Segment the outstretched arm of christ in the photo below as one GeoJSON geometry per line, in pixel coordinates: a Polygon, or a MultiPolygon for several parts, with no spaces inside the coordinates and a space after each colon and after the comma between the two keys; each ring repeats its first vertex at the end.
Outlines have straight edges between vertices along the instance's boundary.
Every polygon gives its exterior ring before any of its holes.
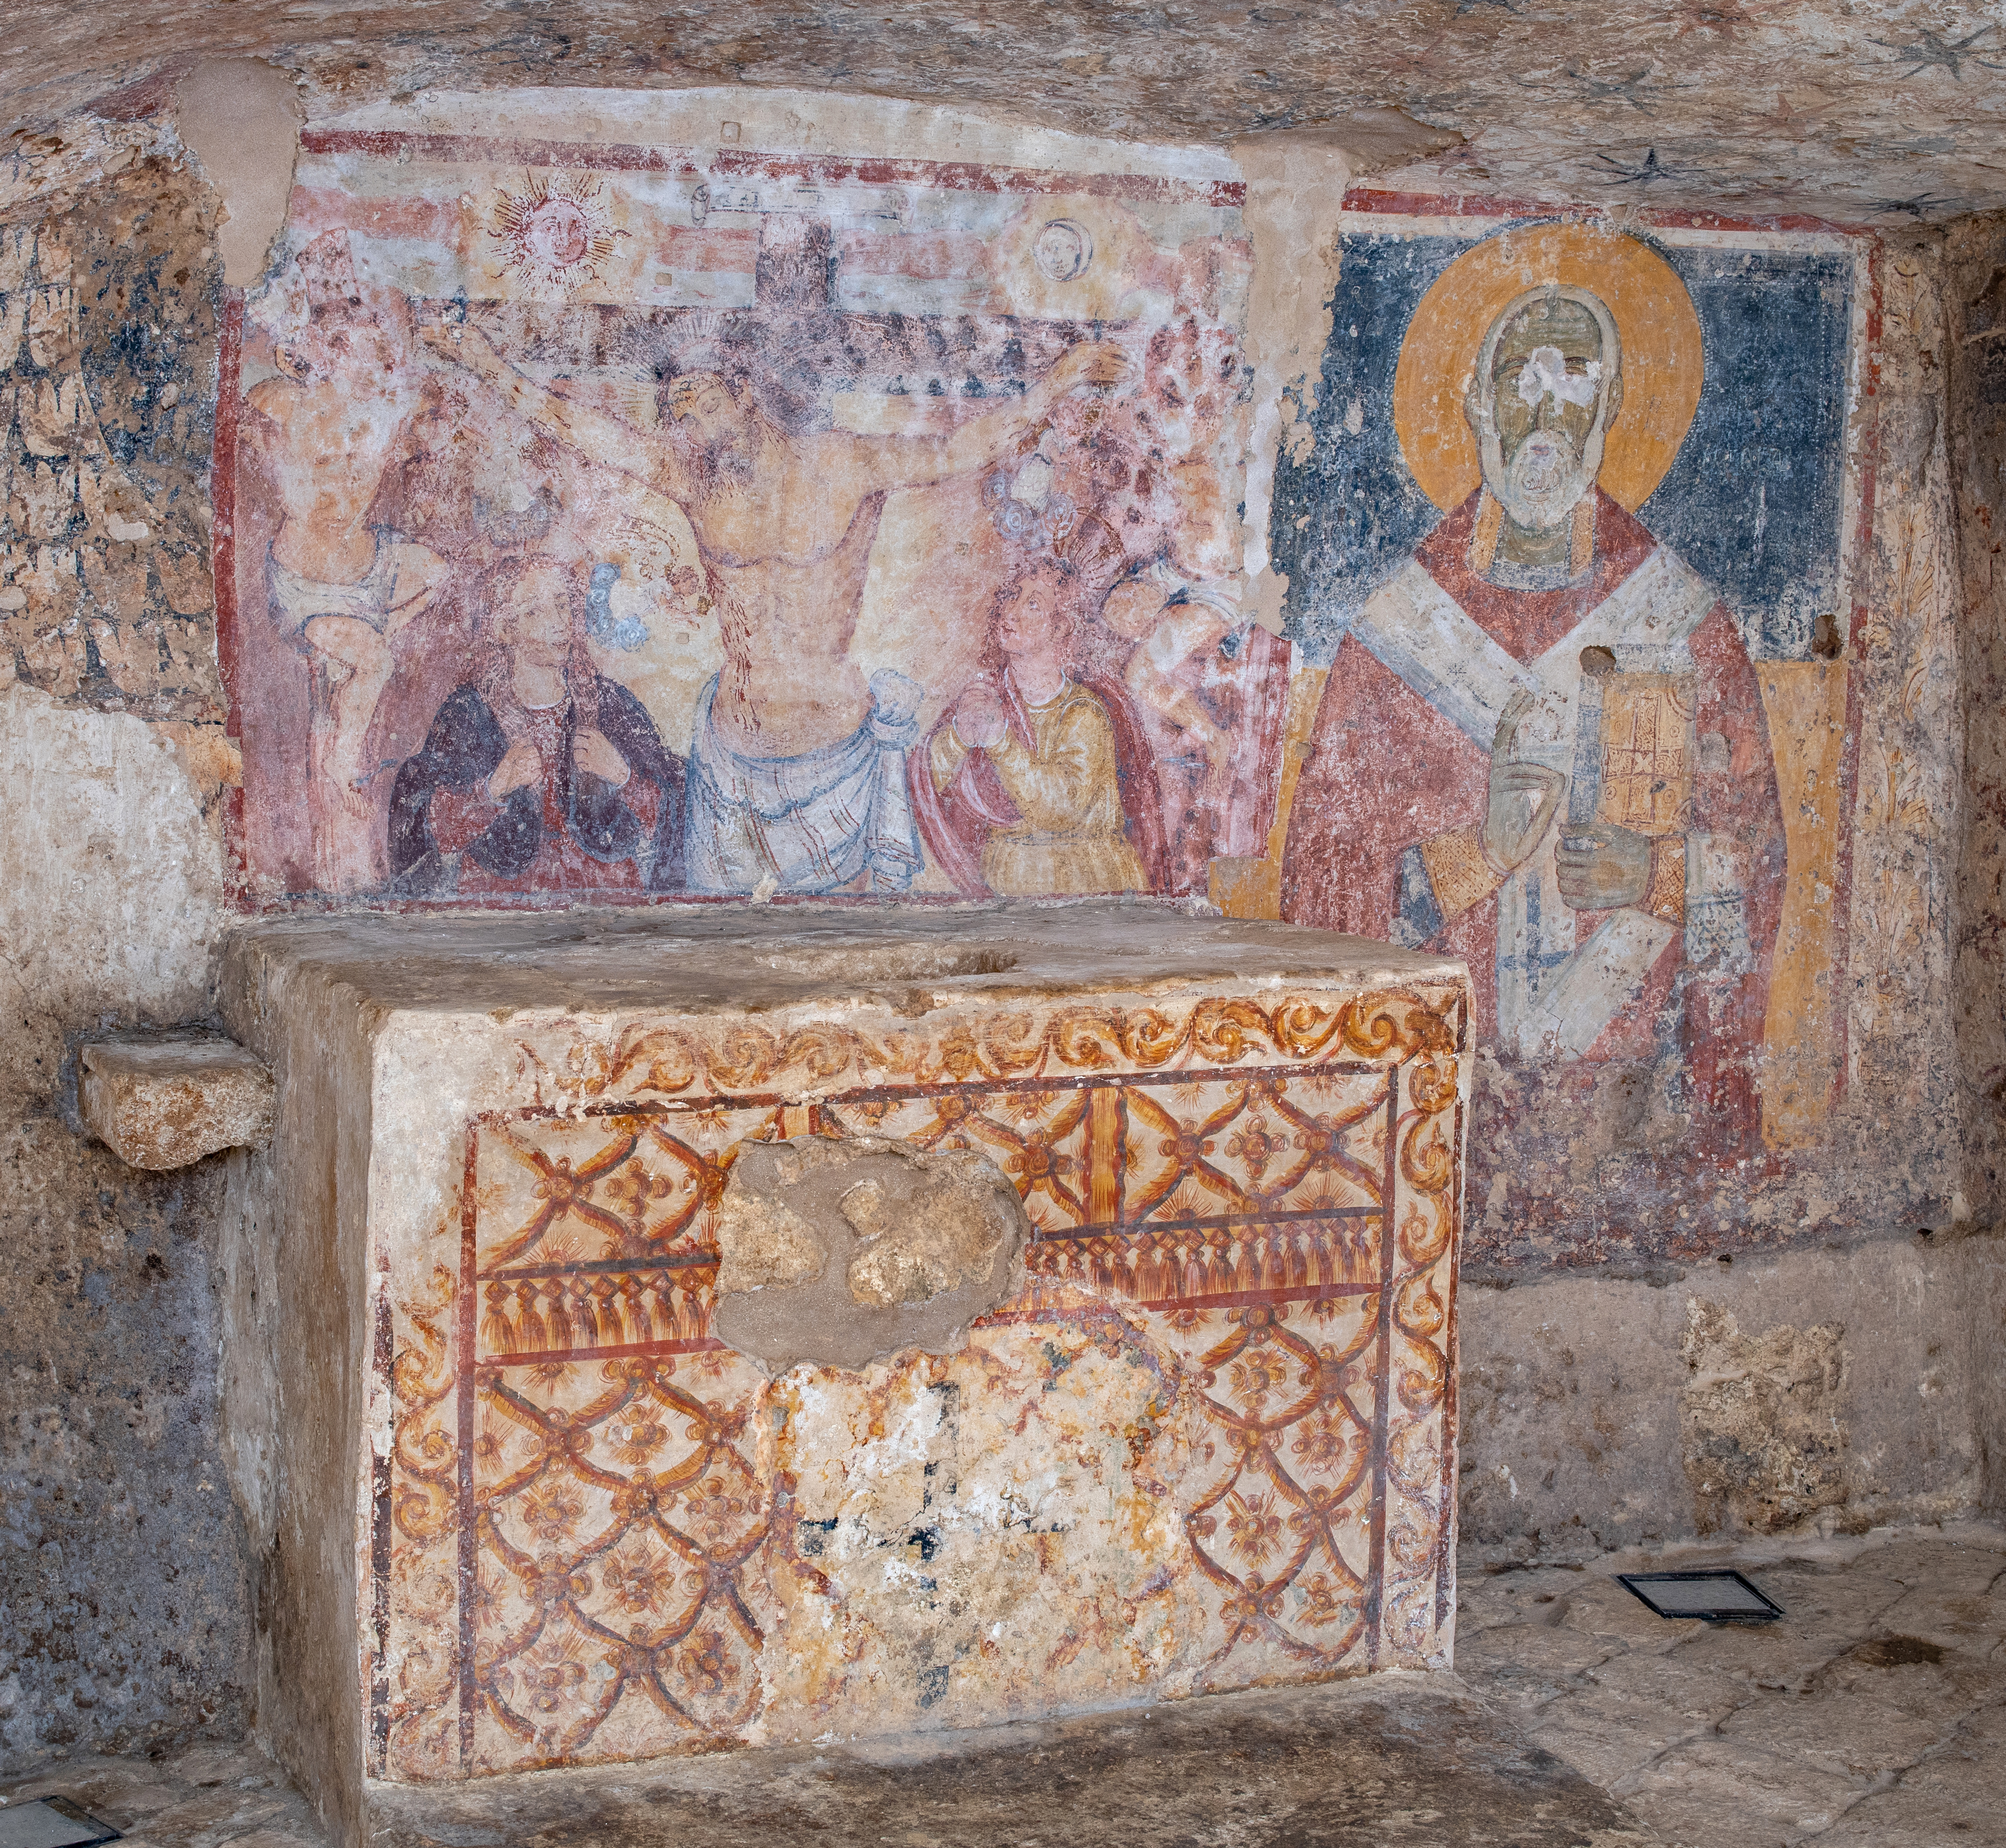
{"type": "Polygon", "coordinates": [[[582,455],[674,500],[687,500],[693,486],[673,452],[639,428],[618,418],[577,403],[528,378],[502,355],[479,328],[471,325],[427,326],[420,336],[431,352],[486,379],[516,413],[550,431],[582,455]]]}
{"type": "Polygon", "coordinates": [[[1133,375],[1133,364],[1122,349],[1114,343],[1098,342],[1075,345],[1020,399],[969,420],[945,437],[888,436],[857,439],[857,449],[868,473],[868,491],[925,486],[987,466],[1009,452],[1029,431],[1039,426],[1066,396],[1082,384],[1100,389],[1117,388],[1133,375]]]}

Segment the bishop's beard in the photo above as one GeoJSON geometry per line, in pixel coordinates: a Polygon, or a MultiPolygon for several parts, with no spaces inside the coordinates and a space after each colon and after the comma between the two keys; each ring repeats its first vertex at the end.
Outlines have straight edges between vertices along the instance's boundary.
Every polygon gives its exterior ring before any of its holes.
{"type": "Polygon", "coordinates": [[[1512,522],[1522,530],[1548,531],[1561,524],[1593,486],[1603,460],[1605,441],[1600,417],[1580,456],[1564,438],[1544,430],[1532,431],[1521,443],[1508,465],[1503,456],[1501,442],[1494,431],[1485,431],[1480,438],[1483,477],[1486,486],[1512,522]]]}

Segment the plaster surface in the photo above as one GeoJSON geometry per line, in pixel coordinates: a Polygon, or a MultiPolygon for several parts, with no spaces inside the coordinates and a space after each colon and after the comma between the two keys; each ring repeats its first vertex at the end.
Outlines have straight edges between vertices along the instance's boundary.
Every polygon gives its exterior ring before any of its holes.
{"type": "Polygon", "coordinates": [[[174,106],[176,129],[211,184],[224,198],[216,236],[226,285],[239,289],[255,285],[266,271],[272,244],[284,226],[290,201],[302,110],[294,86],[279,69],[263,60],[211,59],[198,65],[174,85],[174,106]]]}
{"type": "Polygon", "coordinates": [[[278,1302],[263,1331],[275,1367],[278,1495],[262,1723],[341,1832],[361,1827],[364,1774],[393,1785],[843,1735],[963,1726],[1247,1684],[1447,1663],[1462,973],[1455,963],[1344,939],[1136,905],[871,914],[790,906],[519,919],[297,920],[240,935],[225,966],[225,1019],[279,1071],[281,1125],[272,1151],[278,1302]],[[1020,1287],[945,1354],[910,1345],[855,1371],[801,1364],[769,1380],[714,1308],[717,1216],[740,1160],[784,1162],[802,1136],[827,1143],[803,1174],[889,1142],[993,1163],[1030,1223],[1020,1287]]]}
{"type": "Polygon", "coordinates": [[[951,1355],[966,1346],[969,1322],[1005,1303],[1022,1288],[1022,1249],[1031,1227],[1015,1187],[991,1157],[973,1149],[931,1151],[867,1135],[837,1144],[818,1136],[742,1148],[717,1207],[716,1331],[727,1345],[782,1374],[801,1360],[853,1370],[909,1347],[951,1355]]]}

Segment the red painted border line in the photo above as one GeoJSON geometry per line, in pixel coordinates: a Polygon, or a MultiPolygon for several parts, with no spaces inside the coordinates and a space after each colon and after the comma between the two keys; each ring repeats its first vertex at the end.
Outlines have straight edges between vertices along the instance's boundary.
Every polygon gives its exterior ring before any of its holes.
{"type": "MultiPolygon", "coordinates": [[[[970,1326],[975,1328],[1040,1322],[1068,1325],[1102,1314],[1119,1315],[1132,1310],[1169,1313],[1178,1311],[1267,1306],[1369,1297],[1375,1293],[1374,1286],[1319,1284],[1233,1292],[1204,1293],[1198,1295],[1142,1299],[1122,1297],[1061,1308],[997,1311],[978,1318],[970,1326]]],[[[1027,1280],[1030,1287],[1080,1288],[1079,1283],[1065,1276],[1035,1272],[1027,1280]]]]}
{"type": "Polygon", "coordinates": [[[1231,181],[1191,181],[1163,176],[1010,168],[973,163],[942,163],[912,159],[852,159],[788,156],[720,149],[711,171],[723,174],[792,176],[814,184],[934,187],[941,189],[987,192],[1082,195],[1236,207],[1244,204],[1244,184],[1231,181]]]}
{"type": "Polygon", "coordinates": [[[1376,1666],[1381,1656],[1386,1554],[1386,1508],[1390,1428],[1392,1326],[1397,1240],[1396,1221],[1400,1083],[1402,1067],[1396,1065],[1388,1071],[1383,1216],[1381,1223],[1381,1280],[1376,1308],[1377,1336],[1374,1382],[1374,1403],[1371,1441],[1372,1490],[1365,1613],[1369,1663],[1376,1666]]]}
{"type": "Polygon", "coordinates": [[[394,1327],[389,1272],[379,1269],[374,1280],[378,1292],[375,1317],[373,1371],[385,1396],[391,1424],[389,1443],[372,1458],[372,1516],[369,1630],[374,1645],[370,1677],[371,1715],[368,1751],[374,1776],[384,1776],[387,1765],[389,1714],[389,1642],[390,1617],[390,1577],[392,1554],[392,1498],[397,1411],[394,1385],[394,1327]]]}
{"type": "Polygon", "coordinates": [[[1441,1554],[1438,1562],[1435,1623],[1438,1635],[1449,1625],[1454,1607],[1455,1555],[1458,1530],[1457,1487],[1459,1451],[1458,1438],[1459,1379],[1460,1338],[1459,1286],[1465,1184],[1466,1102],[1459,1095],[1455,1107],[1451,1233],[1448,1252],[1447,1322],[1443,1342],[1446,1375],[1443,1416],[1443,1456],[1441,1491],[1441,1554]]]}
{"type": "MultiPolygon", "coordinates": [[[[1381,1218],[1382,1208],[1376,1205],[1269,1209],[1171,1220],[1116,1218],[1088,1220],[1057,1230],[1033,1225],[1028,1245],[1032,1249],[1116,1241],[1135,1243],[1144,1236],[1214,1231],[1263,1236],[1352,1220],[1381,1218]]],[[[721,1263],[719,1250],[714,1247],[649,1255],[554,1262],[485,1269],[477,1272],[477,1283],[543,1281],[561,1278],[651,1276],[682,1270],[715,1269],[721,1263]]]]}
{"type": "Polygon", "coordinates": [[[592,1361],[658,1357],[724,1350],[727,1344],[713,1336],[572,1349],[517,1351],[478,1360],[477,1368],[481,1372],[592,1361]]]}
{"type": "Polygon", "coordinates": [[[461,163],[610,171],[669,172],[695,179],[703,174],[688,150],[641,146],[527,139],[491,139],[459,135],[310,128],[301,133],[301,150],[315,154],[355,154],[398,162],[461,163]]]}
{"type": "MultiPolygon", "coordinates": [[[[219,329],[217,376],[209,484],[213,512],[211,554],[212,581],[220,678],[224,698],[226,737],[241,748],[242,695],[237,574],[236,505],[238,470],[241,373],[245,304],[241,290],[225,290],[219,329]]],[[[249,909],[249,884],[245,817],[245,795],[240,766],[239,783],[225,790],[223,817],[225,889],[233,906],[249,909]]]]}
{"type": "MultiPolygon", "coordinates": [[[[970,1327],[984,1328],[1025,1324],[1068,1325],[1137,1310],[1167,1313],[1180,1310],[1255,1307],[1360,1297],[1380,1294],[1375,1287],[1323,1284],[1144,1300],[1126,1298],[1068,1305],[1063,1308],[998,1310],[978,1318],[970,1327]]],[[[478,1360],[476,1371],[482,1374],[551,1365],[674,1357],[729,1350],[725,1343],[713,1336],[585,1348],[516,1352],[478,1360]]],[[[1033,1276],[1029,1286],[1068,1287],[1068,1279],[1033,1276]]]]}
{"type": "Polygon", "coordinates": [[[308,129],[301,137],[303,150],[316,154],[358,154],[385,160],[674,173],[685,178],[789,178],[816,185],[916,186],[962,192],[1086,195],[1238,208],[1244,202],[1244,185],[1234,181],[1187,181],[1165,176],[1068,172],[910,159],[814,157],[724,148],[701,160],[695,150],[632,144],[586,143],[372,130],[308,129]]]}
{"type": "Polygon", "coordinates": [[[459,1636],[458,1740],[459,1764],[463,1771],[470,1767],[473,1755],[476,1698],[473,1603],[477,1573],[477,1535],[473,1464],[477,1369],[475,1364],[477,1303],[475,1282],[477,1222],[476,1186],[480,1131],[473,1127],[468,1132],[463,1183],[460,1267],[455,1346],[459,1444],[456,1461],[458,1498],[457,1573],[459,1636]]]}
{"type": "MultiPolygon", "coordinates": [[[[1302,1078],[1378,1075],[1399,1060],[1370,1063],[1348,1059],[1307,1063],[1278,1061],[1270,1065],[1181,1065],[1137,1072],[1105,1072],[1081,1076],[1024,1077],[868,1087],[825,1096],[815,1107],[830,1107],[863,1101],[922,1100],[943,1095],[977,1095],[1111,1087],[1184,1085],[1208,1076],[1228,1082],[1284,1075],[1302,1078]]],[[[477,1127],[564,1118],[580,1121],[706,1112],[716,1109],[768,1109],[783,1107],[790,1100],[779,1092],[693,1092],[653,1099],[601,1100],[577,1109],[560,1105],[527,1105],[480,1113],[470,1121],[477,1127]]]]}
{"type": "MultiPolygon", "coordinates": [[[[1528,200],[1497,196],[1415,193],[1361,188],[1346,191],[1342,209],[1362,214],[1449,217],[1535,218],[1575,221],[1593,221],[1607,216],[1606,206],[1577,202],[1528,200]]],[[[1800,231],[1853,237],[1878,237],[1877,227],[1842,223],[1802,214],[1737,216],[1710,212],[1644,209],[1633,210],[1628,221],[1649,227],[1747,231],[1800,231]]]]}

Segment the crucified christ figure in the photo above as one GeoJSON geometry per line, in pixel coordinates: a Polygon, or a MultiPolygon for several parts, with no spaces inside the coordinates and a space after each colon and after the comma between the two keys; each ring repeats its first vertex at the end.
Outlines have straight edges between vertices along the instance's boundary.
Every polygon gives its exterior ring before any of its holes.
{"type": "Polygon", "coordinates": [[[699,702],[687,783],[686,855],[690,889],[716,893],[904,889],[921,864],[903,764],[922,688],[889,670],[865,679],[850,656],[872,545],[886,495],[983,469],[1011,451],[1074,389],[1119,385],[1131,373],[1128,358],[1111,343],[1075,345],[1022,396],[940,436],[866,436],[838,431],[794,431],[771,411],[750,375],[688,354],[660,389],[660,424],[648,431],[576,403],[525,377],[473,326],[428,328],[428,345],[493,382],[509,406],[600,464],[681,505],[695,536],[719,618],[725,665],[699,702]]]}

